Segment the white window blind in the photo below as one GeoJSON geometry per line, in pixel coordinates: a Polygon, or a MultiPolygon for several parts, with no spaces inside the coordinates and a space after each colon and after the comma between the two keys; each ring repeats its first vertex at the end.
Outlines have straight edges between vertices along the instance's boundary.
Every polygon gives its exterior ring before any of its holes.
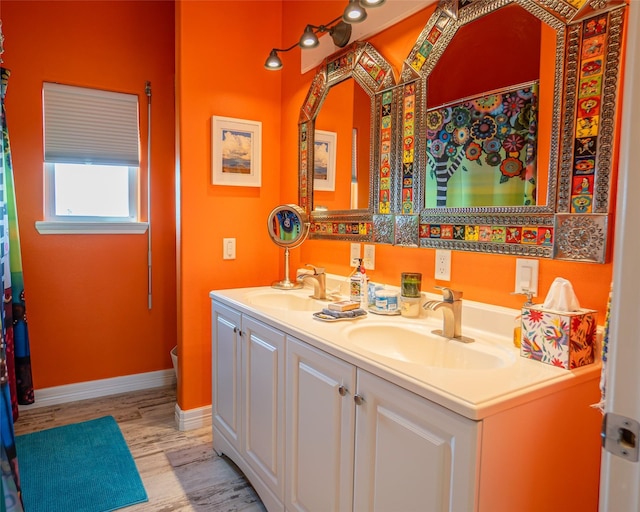
{"type": "Polygon", "coordinates": [[[135,95],[45,82],[43,89],[44,129],[44,162],[116,165],[135,167],[140,166],[138,107],[138,97],[135,95]]]}

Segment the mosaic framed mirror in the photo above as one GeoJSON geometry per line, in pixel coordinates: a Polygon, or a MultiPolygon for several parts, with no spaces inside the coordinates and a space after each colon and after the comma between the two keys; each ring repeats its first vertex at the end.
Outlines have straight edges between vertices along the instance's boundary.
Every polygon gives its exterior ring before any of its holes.
{"type": "MultiPolygon", "coordinates": [[[[619,79],[624,3],[523,0],[457,0],[441,2],[421,33],[404,64],[398,86],[398,146],[403,149],[396,175],[392,204],[394,244],[583,261],[602,262],[606,260],[616,105],[619,79]]],[[[380,228],[388,230],[388,218],[380,228]]]]}
{"type": "Polygon", "coordinates": [[[392,121],[395,115],[394,88],[396,79],[390,65],[370,43],[356,42],[325,60],[317,70],[300,112],[299,123],[299,204],[309,213],[311,225],[309,237],[339,240],[371,241],[373,233],[372,214],[381,190],[389,197],[391,184],[391,170],[395,156],[392,147],[392,121]],[[326,168],[323,157],[333,150],[336,156],[335,171],[335,185],[327,190],[315,190],[313,184],[319,182],[326,168]],[[323,135],[334,134],[331,139],[316,137],[316,130],[323,135]],[[325,140],[335,140],[335,148],[325,146],[325,140]]]}

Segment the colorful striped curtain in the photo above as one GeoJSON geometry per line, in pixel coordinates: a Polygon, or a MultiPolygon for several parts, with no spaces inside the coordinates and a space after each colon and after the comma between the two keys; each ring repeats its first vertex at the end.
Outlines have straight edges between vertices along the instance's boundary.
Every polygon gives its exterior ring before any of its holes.
{"type": "Polygon", "coordinates": [[[18,418],[18,404],[31,404],[34,400],[31,371],[29,341],[26,316],[20,245],[9,137],[6,119],[5,98],[9,75],[9,70],[0,67],[1,79],[1,90],[2,154],[0,174],[0,269],[3,285],[3,305],[0,316],[1,335],[0,342],[0,464],[4,499],[2,511],[18,512],[23,510],[20,494],[20,484],[13,423],[18,418]]]}

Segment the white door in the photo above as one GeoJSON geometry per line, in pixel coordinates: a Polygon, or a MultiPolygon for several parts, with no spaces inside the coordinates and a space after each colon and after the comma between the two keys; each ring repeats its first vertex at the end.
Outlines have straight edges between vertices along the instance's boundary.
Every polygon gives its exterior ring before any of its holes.
{"type": "MultiPolygon", "coordinates": [[[[240,450],[240,396],[241,382],[240,378],[241,360],[241,333],[240,328],[241,314],[218,303],[212,301],[212,418],[213,426],[224,432],[225,436],[235,449],[240,450]]],[[[218,437],[214,436],[214,447],[218,437]]]]}
{"type": "Polygon", "coordinates": [[[415,512],[474,511],[477,507],[478,460],[480,425],[412,393],[359,369],[357,373],[356,443],[355,466],[354,511],[415,512]]]}
{"type": "Polygon", "coordinates": [[[283,333],[244,315],[242,321],[242,366],[243,396],[244,447],[243,452],[248,463],[277,497],[282,500],[284,492],[284,421],[285,337],[283,333]]]}
{"type": "MultiPolygon", "coordinates": [[[[626,58],[621,136],[621,153],[617,197],[616,234],[614,253],[613,290],[610,323],[608,374],[606,390],[605,412],[617,414],[640,422],[640,266],[640,238],[638,224],[640,217],[640,98],[640,1],[632,0],[629,6],[629,24],[627,28],[626,58]]],[[[603,450],[600,491],[600,512],[627,512],[640,511],[640,464],[603,450]]],[[[631,439],[627,438],[625,445],[631,451],[631,439]]],[[[635,438],[635,446],[640,442],[640,438],[635,438]]]]}
{"type": "Polygon", "coordinates": [[[341,360],[289,337],[287,344],[287,471],[286,506],[288,511],[309,512],[331,511],[336,512],[352,510],[355,405],[353,399],[356,377],[355,367],[341,360]]]}

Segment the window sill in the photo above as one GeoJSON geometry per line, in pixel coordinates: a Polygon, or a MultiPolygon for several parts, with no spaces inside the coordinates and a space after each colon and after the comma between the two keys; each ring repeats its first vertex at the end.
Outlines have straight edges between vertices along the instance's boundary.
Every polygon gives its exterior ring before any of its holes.
{"type": "Polygon", "coordinates": [[[148,228],[148,222],[75,222],[53,221],[36,221],[35,226],[37,231],[41,234],[139,234],[144,234],[148,228]]]}

